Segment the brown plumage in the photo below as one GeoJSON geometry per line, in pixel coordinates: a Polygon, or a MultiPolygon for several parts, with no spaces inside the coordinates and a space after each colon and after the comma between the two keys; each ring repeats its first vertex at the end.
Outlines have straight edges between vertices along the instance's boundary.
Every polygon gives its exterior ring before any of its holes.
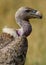
{"type": "Polygon", "coordinates": [[[2,48],[12,41],[13,41],[14,37],[9,34],[5,33],[2,33],[0,36],[0,50],[2,48]]]}
{"type": "Polygon", "coordinates": [[[0,36],[0,65],[24,65],[26,57],[27,49],[28,46],[26,37],[22,36],[23,37],[19,37],[16,39],[12,36],[10,34],[4,33],[0,36]]]}

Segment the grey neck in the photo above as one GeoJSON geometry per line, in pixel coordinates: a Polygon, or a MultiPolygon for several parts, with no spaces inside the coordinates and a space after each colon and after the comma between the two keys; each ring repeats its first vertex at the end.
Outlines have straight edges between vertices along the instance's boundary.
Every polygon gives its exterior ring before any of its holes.
{"type": "Polygon", "coordinates": [[[26,36],[30,35],[31,31],[32,31],[32,27],[30,23],[29,24],[29,20],[22,19],[18,18],[16,18],[16,21],[17,23],[20,27],[20,29],[18,29],[18,32],[21,32],[18,34],[26,36]],[[23,30],[22,31],[22,29],[23,29],[23,30]]]}

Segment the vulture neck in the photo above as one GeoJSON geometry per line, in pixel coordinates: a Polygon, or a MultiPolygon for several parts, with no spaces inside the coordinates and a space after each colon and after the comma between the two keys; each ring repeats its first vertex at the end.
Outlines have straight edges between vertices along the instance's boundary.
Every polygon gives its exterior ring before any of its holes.
{"type": "Polygon", "coordinates": [[[32,30],[32,28],[31,24],[30,24],[28,19],[26,19],[16,18],[16,21],[20,28],[19,30],[18,28],[18,34],[21,36],[26,36],[27,38],[28,34],[29,36],[32,30]]]}

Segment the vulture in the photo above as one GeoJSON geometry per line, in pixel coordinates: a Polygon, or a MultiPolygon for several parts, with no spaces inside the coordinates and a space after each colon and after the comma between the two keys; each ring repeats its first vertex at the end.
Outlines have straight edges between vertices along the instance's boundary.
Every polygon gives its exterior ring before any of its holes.
{"type": "Polygon", "coordinates": [[[25,64],[26,56],[28,48],[28,43],[27,38],[30,34],[32,31],[32,27],[29,21],[29,19],[33,19],[31,18],[36,19],[34,18],[42,19],[42,13],[41,15],[40,11],[38,11],[29,7],[21,7],[16,11],[15,16],[16,22],[19,26],[21,28],[14,30],[16,29],[5,27],[2,29],[2,34],[0,34],[0,65],[24,65],[25,64]]]}

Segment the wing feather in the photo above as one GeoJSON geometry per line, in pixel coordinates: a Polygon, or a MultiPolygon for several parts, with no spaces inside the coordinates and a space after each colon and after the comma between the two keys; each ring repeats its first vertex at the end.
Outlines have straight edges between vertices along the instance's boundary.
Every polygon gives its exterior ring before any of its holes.
{"type": "Polygon", "coordinates": [[[16,39],[12,36],[8,34],[4,33],[0,36],[0,65],[24,65],[26,57],[26,55],[28,47],[28,43],[26,37],[23,36],[21,37],[16,38],[16,39]]]}
{"type": "Polygon", "coordinates": [[[2,33],[0,36],[0,49],[7,45],[8,44],[12,41],[13,41],[14,37],[9,34],[5,33],[2,33]]]}

